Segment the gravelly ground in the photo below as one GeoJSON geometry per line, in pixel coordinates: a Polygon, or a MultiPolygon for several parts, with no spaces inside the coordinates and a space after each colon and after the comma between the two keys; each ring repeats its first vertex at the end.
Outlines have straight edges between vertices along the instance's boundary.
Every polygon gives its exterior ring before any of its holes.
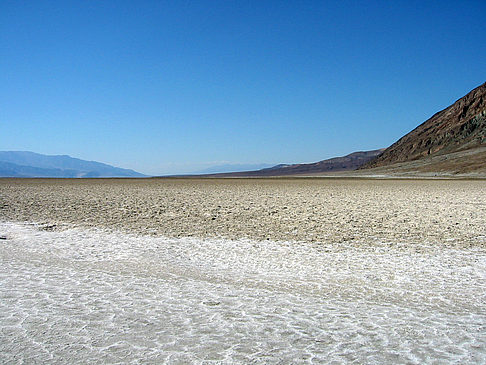
{"type": "Polygon", "coordinates": [[[238,179],[42,180],[0,179],[0,363],[197,363],[288,364],[354,363],[383,364],[485,363],[486,359],[486,287],[486,181],[341,179],[238,179]]]}
{"type": "Polygon", "coordinates": [[[0,219],[6,221],[24,221],[44,223],[47,229],[58,229],[63,223],[84,227],[98,226],[115,230],[170,237],[194,236],[203,238],[220,237],[232,239],[249,238],[260,240],[291,240],[312,242],[360,244],[381,243],[409,243],[478,246],[486,246],[486,180],[389,180],[367,179],[96,179],[89,180],[37,179],[0,179],[0,219]]]}

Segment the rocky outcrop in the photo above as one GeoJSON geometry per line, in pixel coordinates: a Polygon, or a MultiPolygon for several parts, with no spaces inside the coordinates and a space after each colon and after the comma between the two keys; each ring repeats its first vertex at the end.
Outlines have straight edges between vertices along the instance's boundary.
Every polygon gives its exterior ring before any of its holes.
{"type": "Polygon", "coordinates": [[[447,108],[437,113],[415,129],[400,139],[388,148],[379,156],[360,168],[369,168],[380,167],[398,163],[417,160],[436,155],[443,155],[486,146],[486,82],[463,97],[447,108]]]}

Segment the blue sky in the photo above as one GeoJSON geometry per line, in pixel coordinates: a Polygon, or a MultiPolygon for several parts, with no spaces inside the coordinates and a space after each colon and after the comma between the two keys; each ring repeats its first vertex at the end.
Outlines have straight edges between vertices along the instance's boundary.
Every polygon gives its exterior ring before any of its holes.
{"type": "Polygon", "coordinates": [[[82,1],[16,1],[2,0],[0,7],[0,150],[27,150],[48,154],[67,154],[84,159],[100,161],[152,174],[189,172],[224,163],[278,163],[311,162],[356,151],[386,147],[429,117],[486,80],[486,1],[82,1]]]}

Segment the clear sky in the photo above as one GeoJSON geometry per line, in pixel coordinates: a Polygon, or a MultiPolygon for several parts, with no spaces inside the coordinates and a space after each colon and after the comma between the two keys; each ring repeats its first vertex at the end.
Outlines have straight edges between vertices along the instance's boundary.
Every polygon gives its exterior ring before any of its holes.
{"type": "Polygon", "coordinates": [[[79,158],[104,162],[150,174],[190,172],[221,163],[280,163],[311,162],[356,151],[386,147],[439,110],[447,106],[486,80],[486,1],[415,1],[411,0],[381,1],[121,1],[16,1],[2,0],[0,4],[0,150],[27,150],[47,154],[67,154],[79,158]]]}

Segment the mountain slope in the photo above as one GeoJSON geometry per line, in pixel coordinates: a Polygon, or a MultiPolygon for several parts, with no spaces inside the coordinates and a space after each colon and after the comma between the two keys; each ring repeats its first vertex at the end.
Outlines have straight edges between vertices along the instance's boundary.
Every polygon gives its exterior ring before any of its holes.
{"type": "MultiPolygon", "coordinates": [[[[456,160],[453,171],[460,171],[461,160],[459,152],[480,149],[486,146],[486,83],[476,88],[447,108],[437,113],[389,147],[379,156],[361,167],[361,169],[383,167],[395,164],[424,159],[428,161],[433,161],[432,157],[441,155],[454,154],[456,160]]],[[[465,165],[471,153],[465,153],[463,159],[465,165]]],[[[447,169],[447,163],[440,166],[442,170],[447,169]]],[[[431,172],[434,168],[433,163],[428,168],[431,172]]]]}
{"type": "Polygon", "coordinates": [[[75,158],[65,155],[59,155],[53,156],[24,151],[0,151],[0,176],[5,177],[108,177],[143,177],[144,175],[132,170],[114,167],[106,164],[93,161],[87,161],[75,158]]]}
{"type": "Polygon", "coordinates": [[[338,157],[307,164],[283,164],[272,167],[254,171],[250,171],[210,175],[210,176],[231,177],[243,177],[247,176],[252,177],[290,176],[297,175],[313,175],[332,172],[348,171],[357,169],[360,166],[382,153],[383,149],[377,149],[379,150],[355,152],[342,157],[338,157]]]}
{"type": "Polygon", "coordinates": [[[202,170],[192,173],[197,175],[204,174],[226,173],[237,172],[252,170],[257,170],[273,166],[271,164],[262,163],[258,164],[228,164],[218,165],[212,166],[202,170]]]}
{"type": "Polygon", "coordinates": [[[42,168],[30,166],[24,166],[2,161],[0,161],[0,177],[60,177],[77,177],[78,172],[75,170],[64,170],[52,168],[42,168]]]}

